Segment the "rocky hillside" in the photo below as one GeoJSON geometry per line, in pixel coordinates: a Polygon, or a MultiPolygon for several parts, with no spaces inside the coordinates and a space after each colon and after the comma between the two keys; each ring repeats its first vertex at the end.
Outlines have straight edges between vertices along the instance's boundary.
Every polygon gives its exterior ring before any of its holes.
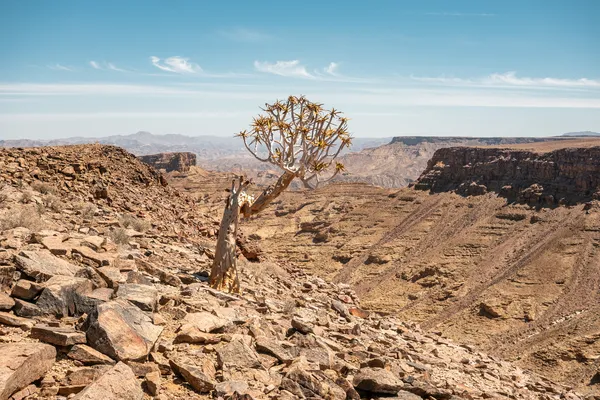
{"type": "Polygon", "coordinates": [[[158,170],[164,170],[167,172],[179,171],[177,172],[188,172],[192,166],[196,166],[196,154],[189,152],[176,152],[174,153],[160,153],[156,154],[139,156],[139,159],[143,162],[153,167],[158,170]]]}
{"type": "Polygon", "coordinates": [[[416,189],[444,192],[453,191],[465,195],[478,195],[493,191],[510,200],[537,206],[554,206],[558,204],[575,204],[595,199],[600,199],[600,146],[587,148],[565,148],[543,153],[510,149],[506,150],[493,148],[482,149],[478,148],[455,147],[438,150],[428,163],[427,167],[415,184],[416,189]]]}
{"type": "Polygon", "coordinates": [[[327,282],[288,262],[277,262],[264,255],[259,262],[249,262],[240,254],[244,295],[233,296],[211,290],[206,284],[218,221],[203,211],[204,205],[166,184],[157,172],[123,150],[111,146],[93,145],[24,149],[0,149],[0,399],[204,399],[373,399],[378,398],[417,399],[507,398],[514,399],[582,399],[569,387],[557,384],[469,346],[456,344],[439,333],[426,333],[411,323],[367,311],[349,284],[327,282]]]}

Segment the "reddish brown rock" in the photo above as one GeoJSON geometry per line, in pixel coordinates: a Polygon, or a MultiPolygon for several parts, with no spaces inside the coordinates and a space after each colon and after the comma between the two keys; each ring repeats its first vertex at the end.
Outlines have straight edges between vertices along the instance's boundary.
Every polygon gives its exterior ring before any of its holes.
{"type": "Polygon", "coordinates": [[[74,397],[75,400],[141,400],[144,396],[142,389],[131,369],[125,364],[120,362],[74,397]]]}
{"type": "Polygon", "coordinates": [[[86,365],[93,365],[100,364],[111,365],[115,363],[115,361],[109,357],[90,347],[84,344],[75,344],[71,349],[67,355],[70,359],[76,360],[86,365]]]}
{"type": "Polygon", "coordinates": [[[47,250],[41,251],[21,251],[15,258],[16,263],[18,268],[25,274],[38,282],[44,282],[56,275],[67,276],[73,277],[85,269],[84,268],[70,263],[53,255],[47,250]]]}
{"type": "Polygon", "coordinates": [[[4,292],[0,292],[0,311],[9,311],[15,305],[15,301],[9,296],[5,293],[4,292]]]}
{"type": "Polygon", "coordinates": [[[116,300],[100,304],[94,313],[89,316],[87,333],[88,345],[116,360],[137,360],[145,358],[151,351],[163,328],[153,324],[151,318],[143,312],[139,308],[124,300],[116,300]]]}
{"type": "Polygon", "coordinates": [[[86,343],[86,336],[84,332],[77,331],[71,328],[63,327],[53,327],[42,325],[37,325],[32,328],[30,336],[43,342],[49,343],[58,346],[67,346],[86,343]]]}
{"type": "Polygon", "coordinates": [[[77,305],[80,296],[92,292],[93,286],[89,279],[58,275],[49,279],[46,283],[44,289],[35,304],[44,312],[61,317],[77,314],[77,305]]]}
{"type": "Polygon", "coordinates": [[[12,289],[11,296],[17,298],[25,300],[31,300],[38,296],[41,292],[43,290],[43,286],[35,282],[20,279],[15,285],[12,289]]]}
{"type": "Polygon", "coordinates": [[[0,400],[6,400],[15,392],[26,387],[32,382],[43,377],[55,362],[56,355],[56,351],[54,347],[46,344],[38,343],[12,343],[8,344],[0,344],[0,400]]]}

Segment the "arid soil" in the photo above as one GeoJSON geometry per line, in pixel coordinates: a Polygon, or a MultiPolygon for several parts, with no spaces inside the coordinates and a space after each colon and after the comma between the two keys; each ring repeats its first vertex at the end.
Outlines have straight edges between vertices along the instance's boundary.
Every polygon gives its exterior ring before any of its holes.
{"type": "MultiPolygon", "coordinates": [[[[598,356],[600,348],[600,203],[596,200],[571,204],[512,203],[492,192],[477,196],[462,196],[452,193],[431,194],[406,188],[399,190],[377,188],[363,184],[333,184],[315,191],[288,191],[258,218],[243,222],[242,229],[246,236],[252,235],[266,258],[292,264],[326,279],[351,284],[367,309],[417,323],[428,332],[439,332],[457,342],[469,344],[586,393],[599,393],[598,356]]],[[[206,212],[219,216],[219,189],[213,186],[214,198],[206,200],[206,212]]],[[[202,193],[200,181],[190,175],[184,179],[192,192],[202,193]]],[[[542,152],[556,148],[542,143],[542,152]]],[[[580,146],[581,140],[571,142],[580,146]]]]}
{"type": "MultiPolygon", "coordinates": [[[[362,257],[370,250],[387,248],[381,244],[369,245],[354,228],[361,229],[376,241],[384,224],[358,211],[379,201],[379,212],[385,202],[396,213],[425,215],[456,196],[417,194],[411,199],[391,191],[358,185],[335,186],[306,195],[291,192],[261,218],[245,224],[246,236],[239,259],[243,293],[235,296],[210,289],[206,283],[218,226],[216,200],[225,193],[217,189],[230,178],[221,175],[210,185],[204,172],[192,169],[203,186],[190,185],[193,197],[176,188],[187,178],[171,178],[168,186],[159,173],[122,149],[111,146],[89,145],[45,148],[0,150],[0,399],[244,399],[487,399],[584,399],[572,385],[559,384],[466,344],[448,339],[440,327],[425,332],[402,314],[386,316],[364,309],[382,302],[367,286],[355,285],[370,298],[364,303],[348,283],[333,283],[311,273],[333,276],[362,257]],[[332,261],[332,243],[353,254],[353,260],[332,261]],[[324,231],[322,222],[344,215],[338,229],[324,231]],[[293,196],[303,196],[303,204],[294,203],[293,196]]],[[[385,234],[390,244],[404,232],[398,226],[385,234]]],[[[404,300],[389,293],[390,308],[404,300]]],[[[580,289],[585,293],[596,283],[588,279],[580,289]]],[[[381,266],[386,256],[382,253],[374,264],[381,266]]],[[[463,208],[469,208],[469,200],[463,199],[463,208]]],[[[504,314],[496,320],[507,324],[504,314]]],[[[542,224],[557,225],[550,219],[542,224]]],[[[360,265],[352,270],[362,274],[360,265]]]]}

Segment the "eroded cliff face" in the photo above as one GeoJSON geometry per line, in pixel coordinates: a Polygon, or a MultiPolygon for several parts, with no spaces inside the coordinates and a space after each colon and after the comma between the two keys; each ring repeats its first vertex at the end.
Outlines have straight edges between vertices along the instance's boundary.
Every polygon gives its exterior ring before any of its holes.
{"type": "Polygon", "coordinates": [[[492,191],[512,201],[539,206],[551,206],[561,204],[574,204],[600,198],[600,146],[587,148],[566,148],[544,153],[538,153],[529,151],[487,148],[452,147],[436,150],[427,167],[414,185],[415,189],[439,192],[453,191],[463,195],[480,195],[492,191]]]}
{"type": "Polygon", "coordinates": [[[138,158],[143,162],[152,166],[158,170],[164,169],[168,172],[174,171],[185,172],[189,171],[190,167],[196,165],[196,154],[189,152],[175,152],[173,153],[161,153],[150,155],[139,156],[138,158]]]}

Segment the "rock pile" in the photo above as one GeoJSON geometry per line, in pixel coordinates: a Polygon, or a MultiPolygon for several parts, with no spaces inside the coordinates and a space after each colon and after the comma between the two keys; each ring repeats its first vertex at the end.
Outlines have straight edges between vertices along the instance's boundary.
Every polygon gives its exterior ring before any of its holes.
{"type": "Polygon", "coordinates": [[[213,221],[194,211],[193,202],[157,182],[156,174],[127,153],[109,146],[79,146],[75,147],[0,151],[2,190],[0,241],[0,400],[33,398],[78,399],[196,399],[207,398],[238,399],[459,399],[500,398],[523,399],[581,399],[573,391],[466,346],[457,345],[437,334],[424,333],[416,326],[365,311],[349,285],[329,283],[293,267],[273,263],[263,259],[251,263],[241,258],[243,296],[233,296],[210,289],[205,283],[213,244],[213,221]],[[49,194],[57,197],[64,206],[40,209],[49,194]],[[11,217],[24,208],[37,217],[34,224],[26,214],[16,220],[11,217]],[[97,183],[106,188],[108,196],[93,196],[97,183]],[[75,205],[77,201],[86,201],[94,207],[93,213],[75,205]]]}

